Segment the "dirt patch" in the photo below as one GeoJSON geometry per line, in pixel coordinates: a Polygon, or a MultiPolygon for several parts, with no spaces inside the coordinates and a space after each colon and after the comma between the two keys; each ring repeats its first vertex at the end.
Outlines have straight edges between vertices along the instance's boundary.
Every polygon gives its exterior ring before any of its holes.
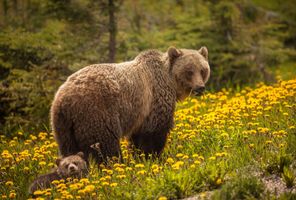
{"type": "Polygon", "coordinates": [[[277,175],[272,175],[264,177],[261,179],[265,187],[265,192],[268,193],[268,192],[278,197],[282,194],[285,193],[296,193],[296,187],[294,186],[290,188],[287,188],[285,183],[281,177],[277,175]]]}

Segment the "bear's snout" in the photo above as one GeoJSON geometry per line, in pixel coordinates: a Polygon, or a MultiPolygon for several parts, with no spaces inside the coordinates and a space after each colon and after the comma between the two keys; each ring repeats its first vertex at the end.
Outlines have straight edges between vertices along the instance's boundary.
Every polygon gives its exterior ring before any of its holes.
{"type": "Polygon", "coordinates": [[[198,96],[202,95],[205,90],[205,86],[199,86],[197,87],[193,90],[196,96],[198,96]]]}
{"type": "Polygon", "coordinates": [[[73,172],[77,171],[77,166],[73,165],[75,164],[70,164],[68,169],[69,169],[70,172],[73,172]]]}

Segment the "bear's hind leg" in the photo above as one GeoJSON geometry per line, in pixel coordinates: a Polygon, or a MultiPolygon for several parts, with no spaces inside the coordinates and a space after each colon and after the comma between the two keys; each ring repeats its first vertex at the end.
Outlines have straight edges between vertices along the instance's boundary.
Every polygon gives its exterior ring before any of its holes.
{"type": "Polygon", "coordinates": [[[51,118],[53,131],[54,132],[54,136],[59,148],[59,154],[64,157],[78,153],[80,150],[77,143],[74,132],[72,123],[69,119],[69,118],[65,117],[64,113],[58,108],[60,107],[53,106],[52,109],[52,114],[51,118]]]}
{"type": "Polygon", "coordinates": [[[168,132],[169,131],[164,131],[166,132],[158,132],[148,133],[150,132],[144,133],[139,133],[133,134],[130,140],[135,147],[137,149],[138,149],[144,153],[146,158],[148,158],[151,153],[153,157],[158,157],[162,152],[165,146],[167,138],[168,132]]]}
{"type": "Polygon", "coordinates": [[[86,157],[90,156],[94,159],[96,163],[100,164],[103,163],[107,163],[108,159],[115,157],[121,158],[120,142],[121,130],[120,125],[117,119],[109,117],[103,118],[101,117],[102,115],[97,114],[97,117],[90,118],[87,124],[82,123],[80,127],[79,131],[76,135],[80,136],[79,137],[78,141],[82,141],[79,144],[80,149],[85,153],[86,157]],[[82,128],[83,124],[85,126],[82,128]]]}

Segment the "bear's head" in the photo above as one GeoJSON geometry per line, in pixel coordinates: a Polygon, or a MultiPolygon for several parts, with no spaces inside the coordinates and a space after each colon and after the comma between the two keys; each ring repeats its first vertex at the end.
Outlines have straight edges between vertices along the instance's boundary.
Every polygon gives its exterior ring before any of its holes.
{"type": "Polygon", "coordinates": [[[83,152],[79,152],[79,153],[65,157],[56,159],[56,163],[59,169],[57,169],[60,176],[65,177],[80,177],[84,176],[87,172],[87,165],[85,159],[84,161],[84,156],[83,152]]]}
{"type": "Polygon", "coordinates": [[[210,74],[210,68],[208,62],[208,51],[206,47],[202,47],[198,50],[184,49],[178,49],[174,47],[170,47],[167,52],[169,65],[169,72],[172,77],[173,81],[174,82],[178,100],[182,100],[191,94],[196,95],[202,95],[205,89],[205,85],[209,78],[210,74]]]}

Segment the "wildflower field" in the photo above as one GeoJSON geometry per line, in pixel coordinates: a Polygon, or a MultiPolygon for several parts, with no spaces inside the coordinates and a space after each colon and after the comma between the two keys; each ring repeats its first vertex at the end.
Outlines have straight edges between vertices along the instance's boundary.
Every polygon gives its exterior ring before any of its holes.
{"type": "MultiPolygon", "coordinates": [[[[287,81],[281,81],[271,86],[259,84],[254,88],[245,88],[239,91],[225,90],[215,93],[210,93],[198,98],[189,98],[186,102],[179,103],[175,115],[175,127],[171,133],[164,152],[159,160],[145,159],[143,155],[135,156],[128,147],[127,141],[123,140],[121,144],[124,162],[120,163],[110,160],[109,165],[96,167],[96,163],[92,163],[88,177],[80,180],[54,181],[52,188],[42,191],[36,191],[34,198],[45,199],[179,199],[197,195],[200,197],[218,199],[272,199],[276,198],[287,199],[295,199],[296,151],[296,79],[287,81]],[[281,190],[272,184],[273,179],[282,184],[281,190]]],[[[28,187],[35,177],[40,174],[47,173],[53,167],[58,154],[56,144],[51,133],[43,133],[35,134],[19,132],[17,136],[12,139],[1,136],[0,149],[1,156],[0,163],[0,199],[25,199],[32,198],[28,193],[28,187]]]]}

